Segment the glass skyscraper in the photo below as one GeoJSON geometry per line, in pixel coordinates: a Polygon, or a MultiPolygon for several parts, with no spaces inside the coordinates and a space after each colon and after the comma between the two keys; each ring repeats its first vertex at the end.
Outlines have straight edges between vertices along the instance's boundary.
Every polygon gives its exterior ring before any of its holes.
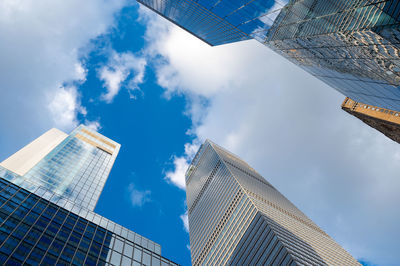
{"type": "Polygon", "coordinates": [[[287,199],[259,174],[245,162],[221,147],[207,140],[200,148],[187,171],[186,178],[187,199],[192,265],[360,265],[355,259],[287,199]]]}
{"type": "Polygon", "coordinates": [[[400,2],[396,0],[280,0],[144,0],[137,0],[140,2],[203,40],[211,45],[217,45],[254,38],[301,67],[348,97],[356,101],[393,110],[400,111],[400,25],[400,2]]]}
{"type": "Polygon", "coordinates": [[[68,135],[56,129],[52,129],[4,161],[0,165],[0,264],[15,265],[125,265],[177,265],[162,257],[160,245],[95,213],[94,209],[120,148],[119,144],[84,126],[80,126],[68,135]]]}

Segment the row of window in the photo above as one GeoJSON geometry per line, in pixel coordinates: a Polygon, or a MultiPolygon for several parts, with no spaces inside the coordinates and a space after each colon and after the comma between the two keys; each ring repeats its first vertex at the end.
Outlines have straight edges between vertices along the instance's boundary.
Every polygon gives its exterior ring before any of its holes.
{"type": "MultiPolygon", "coordinates": [[[[66,198],[62,197],[53,193],[26,180],[22,179],[23,180],[17,184],[23,188],[28,188],[29,191],[40,197],[46,197],[46,199],[71,212],[84,218],[108,230],[150,250],[151,251],[161,255],[161,247],[157,244],[105,218],[85,208],[81,207],[81,205],[75,204],[66,198]]],[[[1,167],[0,168],[0,177],[5,177],[8,181],[14,182],[18,180],[17,175],[1,167]]],[[[7,193],[7,190],[4,190],[0,193],[7,193]]],[[[13,186],[10,186],[6,189],[12,189],[13,186]]]]}
{"type": "Polygon", "coordinates": [[[53,265],[57,264],[64,265],[72,264],[79,265],[85,263],[89,265],[103,265],[107,264],[118,265],[136,265],[140,263],[144,265],[175,265],[162,257],[122,237],[118,236],[112,232],[64,209],[22,189],[0,178],[0,263],[20,264],[24,262],[30,264],[37,264],[41,263],[53,265]]]}

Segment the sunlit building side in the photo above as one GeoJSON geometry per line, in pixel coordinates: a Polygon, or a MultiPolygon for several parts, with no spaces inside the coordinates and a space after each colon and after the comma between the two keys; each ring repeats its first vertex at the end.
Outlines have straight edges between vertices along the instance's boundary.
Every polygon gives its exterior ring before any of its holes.
{"type": "Polygon", "coordinates": [[[208,140],[201,147],[192,162],[186,174],[187,203],[188,209],[190,244],[192,260],[192,265],[360,265],[356,260],[285,197],[281,193],[245,162],[233,154],[208,140]]]}

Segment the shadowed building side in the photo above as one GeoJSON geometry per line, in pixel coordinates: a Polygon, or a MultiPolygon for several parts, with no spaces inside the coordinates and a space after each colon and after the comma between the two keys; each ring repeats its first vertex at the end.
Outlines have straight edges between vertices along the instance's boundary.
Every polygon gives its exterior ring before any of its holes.
{"type": "Polygon", "coordinates": [[[348,113],[356,117],[371,127],[377,130],[389,138],[398,143],[400,143],[400,112],[395,111],[365,104],[354,101],[350,98],[346,98],[342,105],[342,109],[348,113]]]}

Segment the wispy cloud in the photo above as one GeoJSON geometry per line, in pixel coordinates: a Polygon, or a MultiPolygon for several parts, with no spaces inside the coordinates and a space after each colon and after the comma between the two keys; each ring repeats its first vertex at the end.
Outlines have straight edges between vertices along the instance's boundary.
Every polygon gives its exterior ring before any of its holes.
{"type": "Polygon", "coordinates": [[[187,210],[185,213],[180,216],[181,219],[183,223],[185,231],[189,233],[189,226],[188,215],[187,210]]]}
{"type": "Polygon", "coordinates": [[[137,207],[141,207],[146,203],[151,202],[151,191],[149,190],[138,190],[132,182],[128,187],[128,189],[130,200],[132,204],[132,206],[137,207]]]}
{"type": "Polygon", "coordinates": [[[98,121],[90,121],[86,120],[84,124],[86,125],[84,126],[86,126],[94,131],[98,131],[102,128],[100,122],[98,121]]]}
{"type": "Polygon", "coordinates": [[[185,145],[185,152],[183,156],[179,157],[174,156],[173,158],[173,162],[174,166],[173,170],[166,172],[165,177],[166,180],[181,189],[185,190],[185,174],[189,166],[189,163],[194,156],[197,151],[199,147],[199,144],[195,143],[188,143],[186,144],[185,145]]]}
{"type": "Polygon", "coordinates": [[[103,67],[99,70],[99,75],[100,79],[104,82],[104,87],[106,88],[107,92],[101,95],[101,99],[108,103],[111,103],[116,95],[117,96],[123,85],[129,90],[132,99],[135,97],[133,93],[134,91],[139,90],[139,85],[143,82],[146,64],[146,61],[144,57],[138,57],[133,54],[129,52],[120,54],[114,51],[111,51],[109,61],[107,65],[103,67]]]}

